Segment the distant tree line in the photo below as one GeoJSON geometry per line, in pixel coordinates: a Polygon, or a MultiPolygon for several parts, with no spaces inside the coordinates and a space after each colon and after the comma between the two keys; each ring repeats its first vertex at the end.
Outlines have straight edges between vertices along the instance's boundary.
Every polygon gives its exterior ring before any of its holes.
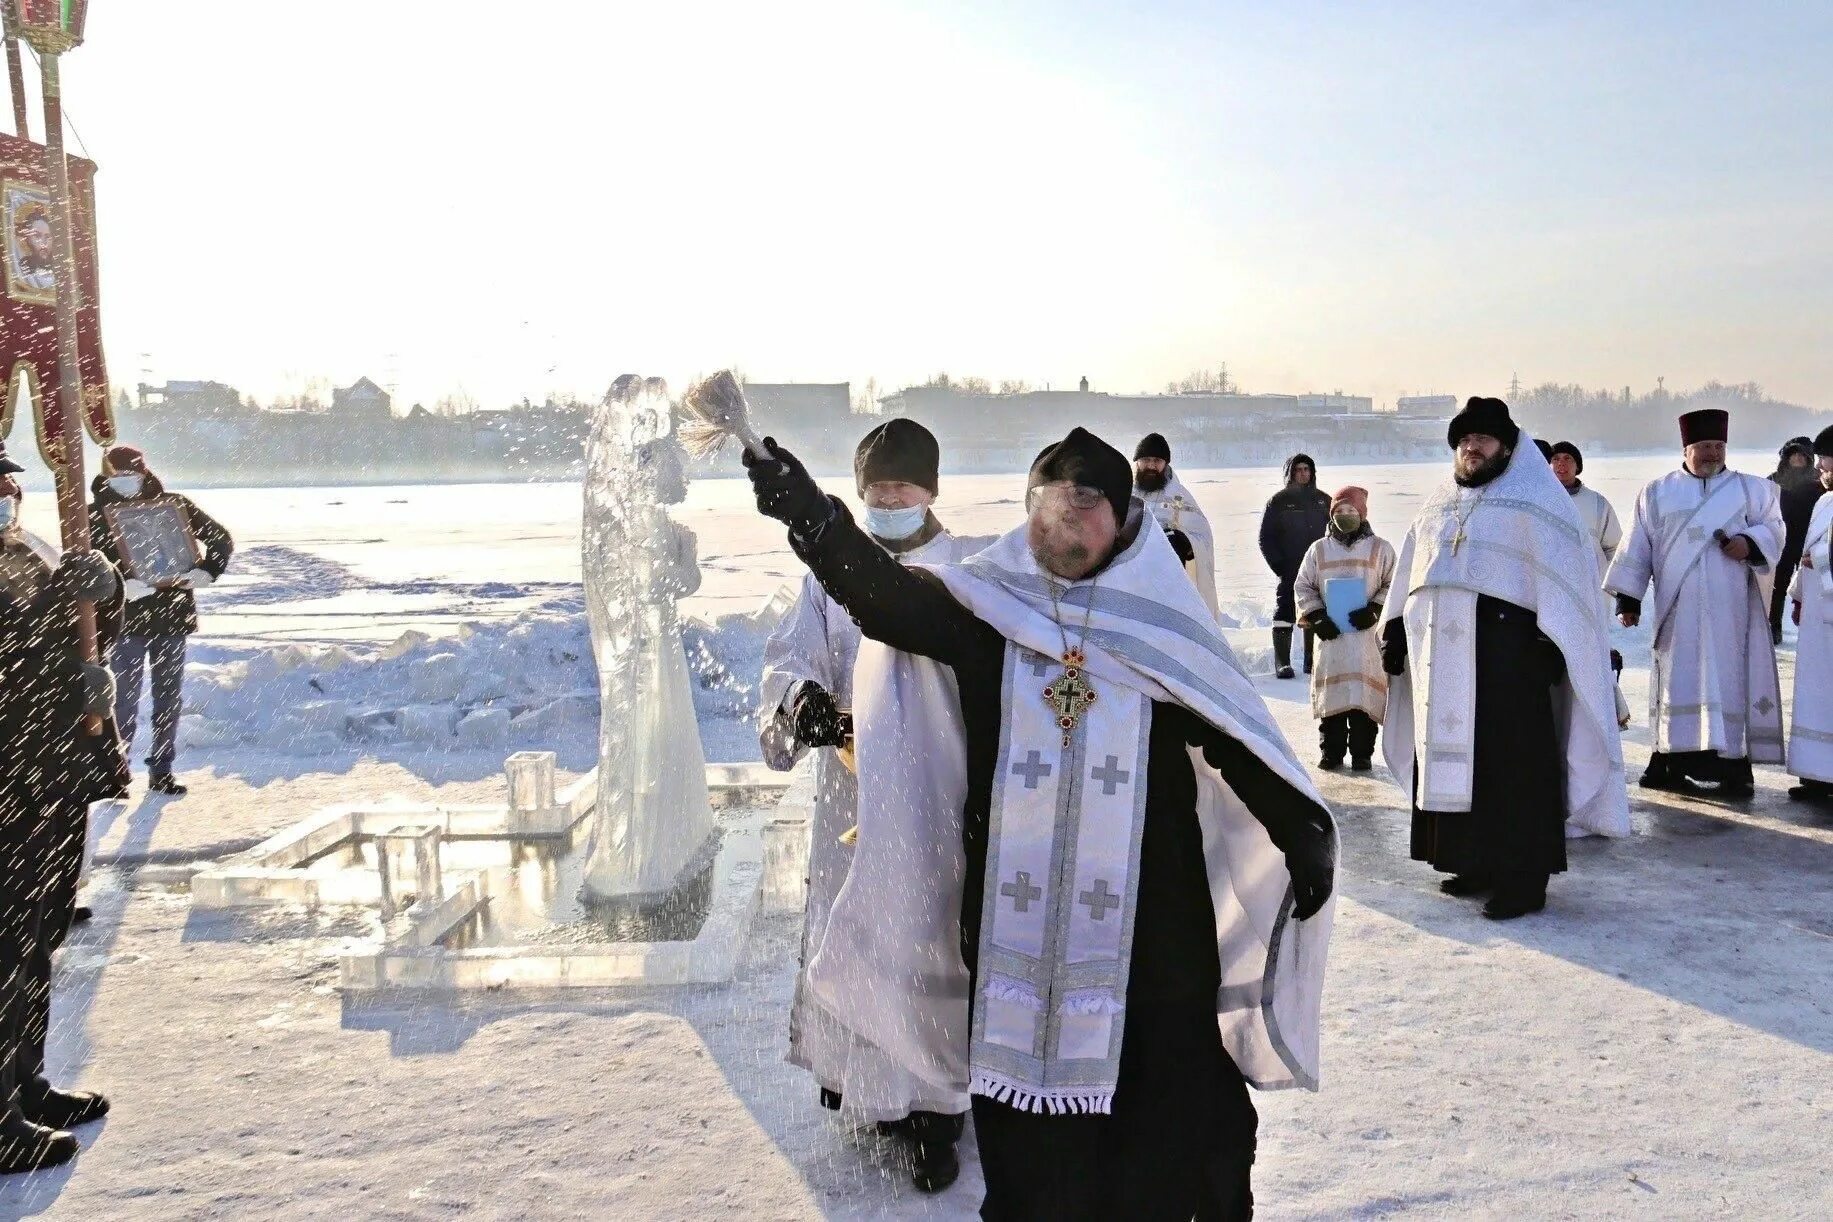
{"type": "Polygon", "coordinates": [[[1731,442],[1735,448],[1777,449],[1792,436],[1814,434],[1833,421],[1833,414],[1769,397],[1757,382],[1730,385],[1710,380],[1696,389],[1674,392],[1659,384],[1650,392],[1635,396],[1627,386],[1617,392],[1549,382],[1523,390],[1511,406],[1516,417],[1536,435],[1551,440],[1565,439],[1616,449],[1678,448],[1677,417],[1685,412],[1710,407],[1724,408],[1732,413],[1731,442]]]}

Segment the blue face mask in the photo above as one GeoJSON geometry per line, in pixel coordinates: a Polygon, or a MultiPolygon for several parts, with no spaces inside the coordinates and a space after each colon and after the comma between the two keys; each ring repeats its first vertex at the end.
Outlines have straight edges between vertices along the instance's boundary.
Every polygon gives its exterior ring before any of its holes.
{"type": "Polygon", "coordinates": [[[0,500],[0,529],[10,528],[14,523],[17,515],[18,501],[10,496],[0,500]]]}
{"type": "Polygon", "coordinates": [[[926,506],[919,505],[901,509],[889,509],[870,507],[866,508],[866,522],[869,533],[880,539],[893,542],[907,539],[921,530],[926,520],[928,511],[926,506]]]}

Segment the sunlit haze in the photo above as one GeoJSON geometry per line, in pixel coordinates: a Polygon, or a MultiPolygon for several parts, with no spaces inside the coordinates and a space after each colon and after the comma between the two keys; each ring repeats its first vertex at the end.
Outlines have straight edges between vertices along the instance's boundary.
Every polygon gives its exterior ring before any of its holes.
{"type": "Polygon", "coordinates": [[[486,406],[554,390],[594,391],[624,368],[682,377],[730,363],[757,379],[906,383],[939,371],[1136,392],[1221,360],[1247,389],[1395,394],[1499,391],[1512,376],[1613,386],[1753,380],[1799,403],[1833,405],[1833,351],[1823,332],[1833,300],[1833,96],[1825,86],[1833,10],[1800,5],[1146,5],[909,3],[759,4],[205,3],[97,3],[87,44],[65,58],[69,110],[84,149],[98,161],[105,327],[113,382],[212,377],[263,397],[366,375],[399,386],[398,405],[463,392],[486,406]]]}

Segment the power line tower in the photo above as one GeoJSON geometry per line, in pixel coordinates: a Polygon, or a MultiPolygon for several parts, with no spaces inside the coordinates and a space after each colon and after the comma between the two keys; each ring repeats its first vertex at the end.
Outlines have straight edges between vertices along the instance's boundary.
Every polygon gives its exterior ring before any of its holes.
{"type": "Polygon", "coordinates": [[[1521,387],[1518,372],[1512,375],[1508,393],[1511,402],[1519,398],[1521,387]]]}

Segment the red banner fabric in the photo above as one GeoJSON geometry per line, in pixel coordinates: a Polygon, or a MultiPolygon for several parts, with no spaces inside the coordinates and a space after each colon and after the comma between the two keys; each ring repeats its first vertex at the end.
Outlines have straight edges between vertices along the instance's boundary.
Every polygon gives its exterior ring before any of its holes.
{"type": "MultiPolygon", "coordinates": [[[[55,311],[56,273],[53,259],[47,151],[43,145],[0,133],[0,294],[0,370],[8,379],[3,407],[0,411],[0,438],[11,434],[23,370],[25,391],[35,400],[39,450],[53,470],[64,466],[59,444],[67,401],[61,383],[55,311]]],[[[83,386],[83,422],[90,437],[100,445],[112,445],[115,435],[101,340],[98,269],[94,203],[94,162],[72,157],[68,159],[72,228],[79,292],[77,326],[79,370],[83,386]]]]}

